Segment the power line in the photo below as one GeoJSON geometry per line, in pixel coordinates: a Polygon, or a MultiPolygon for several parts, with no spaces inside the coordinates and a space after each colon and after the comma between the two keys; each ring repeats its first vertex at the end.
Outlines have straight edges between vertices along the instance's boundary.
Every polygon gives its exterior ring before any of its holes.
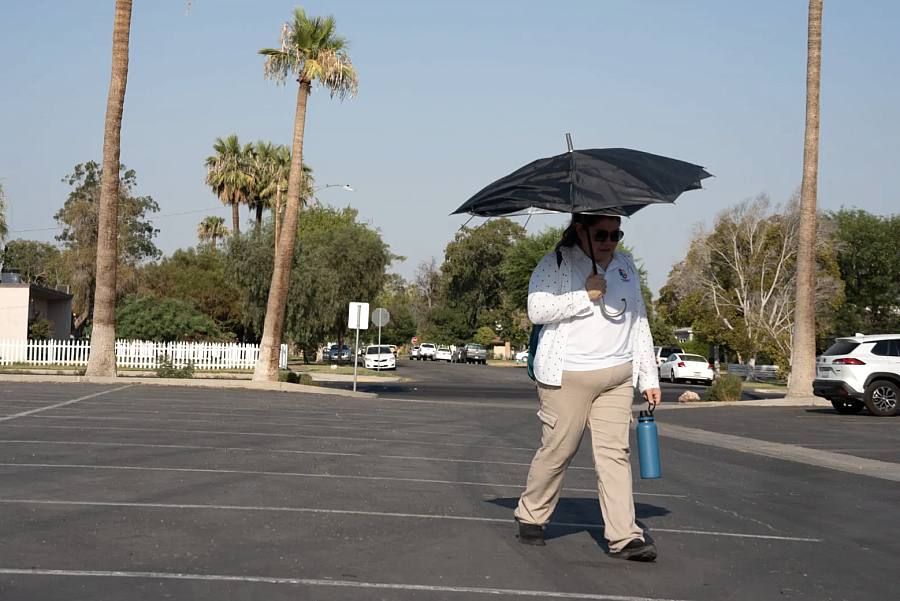
{"type": "MultiPolygon", "coordinates": [[[[220,209],[231,208],[225,205],[220,205],[220,206],[189,211],[156,215],[151,216],[151,220],[157,218],[176,216],[210,211],[220,209]]],[[[24,233],[48,231],[58,230],[63,229],[63,226],[56,226],[54,227],[17,230],[9,230],[9,233],[24,233]]]]}

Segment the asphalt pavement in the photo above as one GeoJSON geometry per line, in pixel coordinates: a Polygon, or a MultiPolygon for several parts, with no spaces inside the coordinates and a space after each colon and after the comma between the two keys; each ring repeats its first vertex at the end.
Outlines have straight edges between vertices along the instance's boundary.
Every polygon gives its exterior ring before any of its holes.
{"type": "MultiPolygon", "coordinates": [[[[533,381],[529,379],[525,367],[454,363],[412,360],[401,358],[397,363],[397,369],[386,373],[411,380],[407,382],[358,382],[357,391],[373,393],[387,399],[422,400],[456,402],[462,402],[533,405],[537,398],[533,381]]],[[[708,388],[702,385],[684,384],[673,384],[662,382],[663,403],[675,403],[683,392],[692,390],[704,398],[708,388]]],[[[742,399],[747,400],[784,396],[776,392],[745,392],[742,399]]],[[[347,390],[352,389],[352,382],[326,382],[325,386],[347,390]]],[[[637,392],[634,399],[636,404],[644,402],[637,392]]]]}
{"type": "MultiPolygon", "coordinates": [[[[751,437],[744,452],[661,436],[662,479],[635,481],[636,516],[661,551],[657,563],[636,564],[607,557],[588,444],[576,455],[543,549],[518,544],[512,514],[541,432],[532,407],[513,402],[486,405],[361,399],[271,392],[142,386],[0,384],[0,599],[48,601],[78,599],[325,599],[472,600],[488,598],[550,598],[619,600],[891,599],[899,583],[893,560],[898,556],[897,482],[757,454],[751,437]]],[[[846,431],[848,422],[823,413],[821,423],[765,409],[672,409],[660,414],[660,421],[721,430],[743,420],[752,424],[743,434],[761,436],[781,422],[792,422],[797,437],[846,431]]],[[[895,436],[894,421],[869,417],[860,431],[884,445],[895,436]]],[[[474,370],[500,378],[519,377],[504,368],[446,366],[474,370]]]]}

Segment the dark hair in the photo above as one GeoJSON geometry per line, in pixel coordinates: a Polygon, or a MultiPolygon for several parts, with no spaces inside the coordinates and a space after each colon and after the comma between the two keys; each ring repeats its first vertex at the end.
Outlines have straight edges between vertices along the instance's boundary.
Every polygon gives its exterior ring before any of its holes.
{"type": "Polygon", "coordinates": [[[591,227],[595,225],[601,220],[610,219],[618,220],[621,224],[621,217],[610,215],[596,215],[574,214],[571,221],[564,231],[561,239],[556,248],[558,250],[563,247],[571,247],[577,245],[579,241],[575,225],[580,222],[583,226],[591,227]]]}

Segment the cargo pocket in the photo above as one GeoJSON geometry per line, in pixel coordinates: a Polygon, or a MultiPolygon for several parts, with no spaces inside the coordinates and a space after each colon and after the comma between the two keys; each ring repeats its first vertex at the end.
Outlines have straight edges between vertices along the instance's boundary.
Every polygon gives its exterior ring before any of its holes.
{"type": "Polygon", "coordinates": [[[537,415],[542,422],[551,428],[554,428],[557,422],[558,418],[554,416],[547,412],[542,408],[537,413],[537,415]]]}

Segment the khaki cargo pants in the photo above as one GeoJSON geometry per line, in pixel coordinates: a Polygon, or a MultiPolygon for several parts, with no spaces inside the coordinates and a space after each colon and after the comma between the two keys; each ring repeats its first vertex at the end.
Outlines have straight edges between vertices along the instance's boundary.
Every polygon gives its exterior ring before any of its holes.
{"type": "Polygon", "coordinates": [[[629,430],[632,419],[633,388],[632,381],[632,366],[631,362],[611,368],[584,372],[564,371],[561,388],[537,384],[541,407],[538,415],[542,422],[542,445],[532,461],[525,489],[514,515],[520,522],[542,525],[548,522],[558,502],[565,480],[567,468],[579,448],[586,426],[590,429],[593,458],[598,481],[599,500],[605,524],[604,534],[612,552],[618,552],[633,539],[644,540],[643,531],[635,522],[629,442],[629,430]]]}

